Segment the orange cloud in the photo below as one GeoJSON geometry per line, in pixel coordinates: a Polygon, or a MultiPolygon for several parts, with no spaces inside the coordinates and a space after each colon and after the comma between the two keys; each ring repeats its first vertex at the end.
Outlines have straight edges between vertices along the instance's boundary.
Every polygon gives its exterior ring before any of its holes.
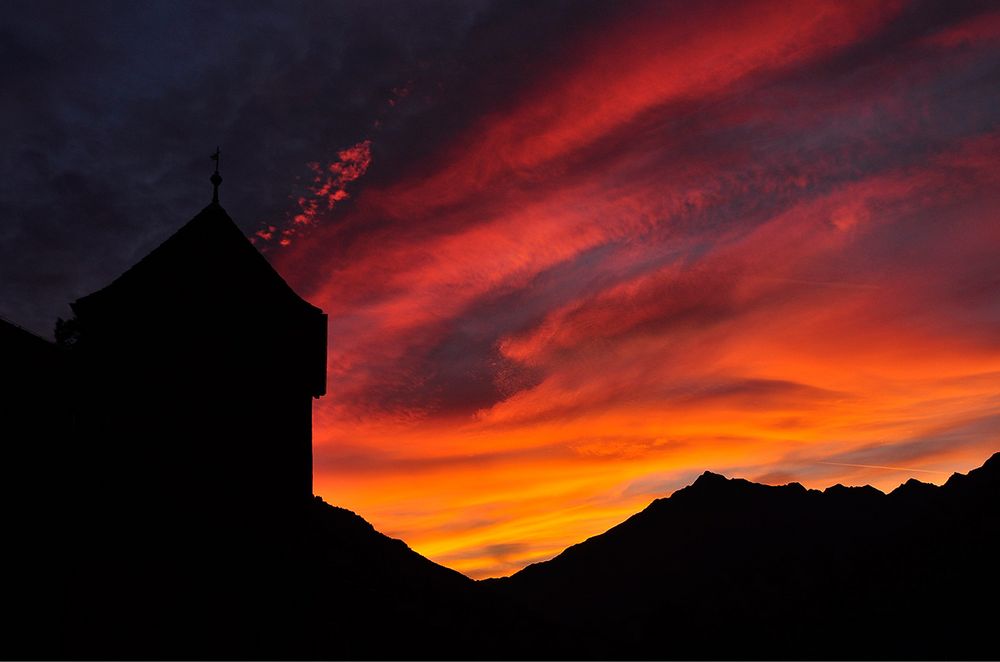
{"type": "MultiPolygon", "coordinates": [[[[463,128],[428,158],[356,189],[351,207],[275,258],[294,283],[330,314],[329,394],[315,409],[316,490],[432,558],[476,577],[507,574],[609,527],[708,469],[771,482],[798,481],[813,488],[841,482],[891,488],[909,476],[940,483],[950,471],[968,470],[1000,446],[1000,273],[995,256],[1000,248],[1000,93],[984,73],[1000,55],[988,39],[977,39],[977,54],[928,42],[927,35],[966,34],[969,23],[918,29],[902,4],[757,2],[670,8],[657,5],[579,35],[539,67],[510,101],[463,128]]],[[[318,187],[315,200],[334,206],[344,183],[361,177],[371,155],[340,155],[335,185],[318,187]]]]}

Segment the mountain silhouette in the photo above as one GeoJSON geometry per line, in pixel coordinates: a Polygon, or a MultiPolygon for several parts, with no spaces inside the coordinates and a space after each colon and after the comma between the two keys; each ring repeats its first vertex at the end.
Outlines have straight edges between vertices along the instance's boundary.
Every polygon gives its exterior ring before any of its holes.
{"type": "Polygon", "coordinates": [[[550,657],[621,658],[996,658],[995,620],[1000,548],[1000,453],[967,475],[954,474],[942,488],[912,479],[887,495],[871,487],[834,486],[820,492],[794,484],[772,487],[704,472],[693,484],[661,499],[609,531],[571,547],[550,561],[531,565],[508,579],[485,581],[487,590],[513,601],[517,608],[548,623],[553,630],[572,631],[572,648],[547,652],[550,657]]]}
{"type": "MultiPolygon", "coordinates": [[[[113,554],[109,562],[92,562],[76,571],[63,622],[61,658],[269,658],[411,658],[416,653],[447,652],[456,657],[458,647],[468,650],[472,645],[470,630],[457,637],[451,628],[477,613],[473,580],[419,556],[401,541],[382,535],[356,514],[316,499],[280,529],[271,526],[263,530],[224,527],[220,534],[208,540],[186,540],[184,544],[130,546],[127,555],[113,554]]],[[[234,522],[250,522],[238,502],[233,502],[234,522]]]]}

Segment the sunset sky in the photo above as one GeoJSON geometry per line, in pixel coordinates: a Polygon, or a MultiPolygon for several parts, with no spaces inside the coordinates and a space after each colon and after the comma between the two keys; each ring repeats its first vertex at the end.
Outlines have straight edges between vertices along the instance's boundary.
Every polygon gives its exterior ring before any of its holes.
{"type": "MultiPolygon", "coordinates": [[[[2,112],[20,137],[5,158],[2,314],[48,336],[61,305],[104,284],[208,203],[209,152],[223,145],[222,203],[298,293],[330,314],[328,395],[314,407],[315,490],[329,502],[352,510],[433,560],[477,578],[509,574],[614,525],[708,470],[774,484],[871,484],[887,491],[911,477],[937,483],[979,465],[1000,447],[1000,10],[993,3],[793,2],[459,3],[387,3],[264,7],[213,22],[176,8],[115,16],[128,30],[81,32],[81,64],[45,55],[34,73],[9,73],[8,89],[23,90],[2,112]],[[164,24],[180,31],[184,59],[153,51],[172,39],[164,24]]],[[[14,50],[66,35],[71,17],[48,18],[32,33],[28,18],[10,28],[14,50]]]]}

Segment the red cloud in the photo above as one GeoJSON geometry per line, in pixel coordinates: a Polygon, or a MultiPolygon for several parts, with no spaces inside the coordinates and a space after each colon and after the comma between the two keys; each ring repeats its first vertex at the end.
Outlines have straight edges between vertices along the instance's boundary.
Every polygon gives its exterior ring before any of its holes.
{"type": "MultiPolygon", "coordinates": [[[[758,2],[652,8],[581,34],[536,69],[509,101],[456,133],[432,154],[365,188],[333,224],[315,224],[366,170],[371,156],[365,143],[341,153],[333,166],[316,167],[314,187],[298,206],[317,240],[297,243],[275,258],[305,295],[330,313],[330,394],[316,410],[317,487],[328,499],[360,511],[382,529],[403,535],[420,551],[477,576],[509,571],[607,528],[649,501],[651,484],[667,490],[706,468],[785,477],[819,487],[831,482],[874,482],[883,488],[906,479],[905,472],[861,467],[912,467],[920,478],[972,467],[996,439],[1000,351],[998,177],[1000,87],[983,78],[989,68],[967,49],[928,47],[926,33],[955,46],[973,39],[982,52],[997,52],[968,22],[900,37],[899,4],[758,2]]],[[[264,228],[277,239],[290,228],[264,228]]]]}
{"type": "Polygon", "coordinates": [[[288,247],[292,242],[292,238],[300,229],[316,225],[324,213],[332,211],[337,204],[350,197],[346,187],[363,176],[371,164],[371,140],[365,140],[338,152],[338,160],[324,166],[317,162],[306,164],[312,173],[312,183],[308,188],[308,194],[297,198],[298,210],[280,231],[273,225],[264,225],[254,236],[266,242],[270,242],[277,237],[279,246],[288,247]]]}

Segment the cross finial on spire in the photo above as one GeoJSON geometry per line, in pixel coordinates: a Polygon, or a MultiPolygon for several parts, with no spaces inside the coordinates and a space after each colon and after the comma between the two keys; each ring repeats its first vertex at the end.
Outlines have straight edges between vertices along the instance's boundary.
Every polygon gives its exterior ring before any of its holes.
{"type": "Polygon", "coordinates": [[[222,178],[219,171],[221,151],[217,145],[216,152],[209,157],[215,162],[215,170],[210,180],[213,185],[213,198],[212,203],[218,205],[219,203],[219,187],[222,182],[222,178]]]}

